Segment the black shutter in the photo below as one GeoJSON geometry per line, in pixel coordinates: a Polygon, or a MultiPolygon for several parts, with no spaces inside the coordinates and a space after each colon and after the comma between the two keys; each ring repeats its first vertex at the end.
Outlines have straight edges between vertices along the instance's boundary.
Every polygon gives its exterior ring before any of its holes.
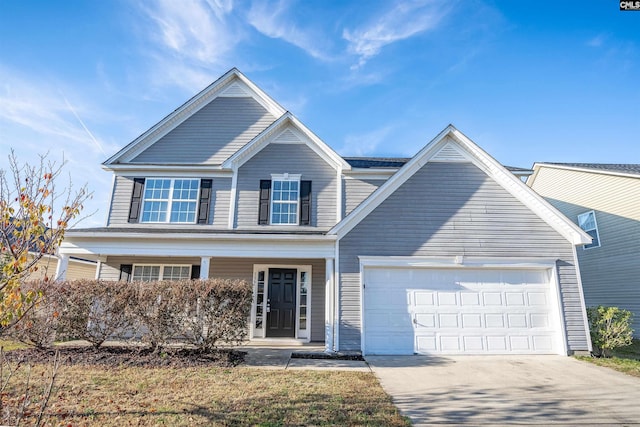
{"type": "Polygon", "coordinates": [[[199,279],[200,277],[201,266],[199,265],[192,265],[191,275],[191,279],[199,279]]]}
{"type": "Polygon", "coordinates": [[[209,216],[212,187],[212,179],[202,179],[200,186],[200,193],[198,215],[198,224],[208,224],[208,220],[209,216]]]}
{"type": "Polygon", "coordinates": [[[129,282],[131,281],[132,273],[132,264],[123,264],[121,265],[120,266],[120,275],[119,280],[122,281],[129,282]]]}
{"type": "Polygon", "coordinates": [[[271,180],[260,180],[259,203],[259,212],[258,225],[269,225],[270,196],[271,180]]]}
{"type": "Polygon", "coordinates": [[[132,193],[128,223],[135,223],[139,222],[139,215],[141,208],[143,192],[144,188],[145,180],[144,178],[134,178],[133,192],[132,193]]]}
{"type": "Polygon", "coordinates": [[[311,181],[300,181],[300,218],[299,225],[310,225],[311,211],[311,181]]]}

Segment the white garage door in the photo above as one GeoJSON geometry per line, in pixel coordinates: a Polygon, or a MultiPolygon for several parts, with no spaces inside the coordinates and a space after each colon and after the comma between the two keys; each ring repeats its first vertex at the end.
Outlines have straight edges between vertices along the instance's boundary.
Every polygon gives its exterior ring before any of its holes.
{"type": "Polygon", "coordinates": [[[550,271],[537,269],[472,269],[396,268],[366,267],[364,271],[363,309],[364,319],[364,354],[560,354],[562,349],[557,299],[550,283],[550,271]]]}

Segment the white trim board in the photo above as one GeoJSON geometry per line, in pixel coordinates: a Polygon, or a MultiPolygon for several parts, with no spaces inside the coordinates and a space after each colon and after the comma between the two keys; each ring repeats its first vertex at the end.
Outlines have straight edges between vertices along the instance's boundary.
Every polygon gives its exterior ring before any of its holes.
{"type": "Polygon", "coordinates": [[[353,210],[349,216],[330,230],[328,234],[342,238],[384,201],[413,175],[424,166],[446,146],[453,148],[492,178],[501,186],[535,213],[543,220],[574,245],[584,244],[590,241],[590,237],[576,225],[532,190],[472,141],[450,124],[441,132],[395,174],[369,196],[366,200],[353,210]]]}

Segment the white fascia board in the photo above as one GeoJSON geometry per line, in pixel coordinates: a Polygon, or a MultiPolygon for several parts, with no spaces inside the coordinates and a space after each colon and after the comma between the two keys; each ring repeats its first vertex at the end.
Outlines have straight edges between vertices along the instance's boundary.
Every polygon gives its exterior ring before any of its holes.
{"type": "Polygon", "coordinates": [[[433,257],[369,256],[362,256],[358,257],[361,265],[368,267],[405,268],[409,267],[420,268],[478,268],[501,269],[551,269],[556,267],[556,259],[525,258],[519,257],[496,258],[480,257],[472,257],[460,255],[456,257],[433,257]]]}
{"type": "Polygon", "coordinates": [[[197,164],[186,164],[124,164],[102,165],[103,170],[117,173],[121,175],[124,173],[146,173],[153,172],[176,171],[216,172],[224,169],[219,165],[197,164]]]}
{"type": "Polygon", "coordinates": [[[205,169],[179,168],[181,169],[161,169],[145,170],[145,171],[133,169],[129,170],[120,170],[114,172],[114,176],[126,176],[124,177],[138,176],[148,178],[160,177],[164,178],[230,178],[234,175],[232,171],[228,171],[205,169]]]}
{"type": "Polygon", "coordinates": [[[234,80],[238,80],[244,84],[257,102],[273,115],[277,117],[284,114],[286,110],[253,83],[234,67],[210,85],[167,116],[102,164],[106,166],[111,166],[117,161],[128,162],[130,161],[213,100],[225,90],[234,80]]]}
{"type": "Polygon", "coordinates": [[[251,141],[222,163],[222,167],[226,169],[238,168],[248,161],[287,129],[289,129],[306,145],[335,169],[349,170],[350,166],[346,161],[315,135],[294,116],[290,112],[286,112],[258,135],[251,141]]]}
{"type": "Polygon", "coordinates": [[[570,242],[575,245],[587,244],[592,240],[586,233],[547,202],[487,153],[452,125],[449,125],[441,132],[402,168],[360,205],[342,222],[328,232],[342,238],[361,221],[430,160],[444,144],[455,143],[460,152],[474,164],[490,176],[501,186],[535,213],[570,242]]]}
{"type": "Polygon", "coordinates": [[[212,241],[227,240],[239,240],[252,241],[273,240],[278,241],[282,240],[297,241],[335,241],[337,237],[318,234],[307,235],[303,234],[253,234],[225,233],[209,234],[205,233],[199,234],[186,234],[179,231],[168,233],[155,233],[130,231],[126,232],[118,232],[114,231],[110,232],[101,231],[95,232],[89,231],[73,232],[73,230],[68,230],[74,233],[65,235],[65,241],[80,238],[88,238],[104,240],[135,239],[143,239],[147,240],[168,238],[174,240],[208,240],[212,241]]]}
{"type": "Polygon", "coordinates": [[[640,175],[636,174],[627,173],[614,171],[601,170],[589,168],[585,168],[574,166],[558,165],[554,164],[542,163],[534,163],[533,169],[535,174],[538,169],[543,167],[550,168],[560,169],[572,171],[595,174],[607,175],[640,179],[640,175]]]}
{"type": "Polygon", "coordinates": [[[109,239],[75,238],[64,241],[60,248],[60,254],[80,256],[87,258],[93,257],[118,256],[143,256],[200,257],[204,256],[213,257],[287,258],[325,258],[334,256],[335,242],[329,239],[312,241],[296,240],[255,240],[251,241],[212,239],[186,239],[178,240],[170,237],[150,239],[132,238],[109,239]]]}

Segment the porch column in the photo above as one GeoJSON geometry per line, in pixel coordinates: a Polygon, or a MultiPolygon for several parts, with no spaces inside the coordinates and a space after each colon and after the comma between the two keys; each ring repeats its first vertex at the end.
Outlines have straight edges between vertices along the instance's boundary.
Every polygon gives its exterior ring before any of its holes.
{"type": "Polygon", "coordinates": [[[335,290],[334,283],[335,279],[334,274],[334,258],[325,258],[325,276],[326,280],[325,299],[325,352],[333,352],[335,347],[334,344],[334,321],[335,323],[334,314],[335,313],[334,306],[335,290]]]}
{"type": "Polygon", "coordinates": [[[209,278],[210,261],[211,257],[201,257],[200,270],[200,275],[199,279],[203,280],[209,278]]]}
{"type": "Polygon", "coordinates": [[[68,270],[69,259],[69,255],[65,254],[60,254],[59,257],[56,269],[55,278],[56,281],[60,280],[61,281],[66,279],[67,270],[68,270]]]}

